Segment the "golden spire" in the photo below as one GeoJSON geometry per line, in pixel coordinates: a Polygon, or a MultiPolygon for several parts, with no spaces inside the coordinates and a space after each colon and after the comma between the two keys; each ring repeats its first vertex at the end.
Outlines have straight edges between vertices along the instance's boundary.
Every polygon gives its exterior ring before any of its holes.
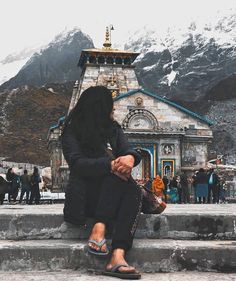
{"type": "Polygon", "coordinates": [[[111,49],[111,44],[112,46],[111,41],[111,30],[115,30],[114,29],[113,25],[111,25],[108,27],[107,25],[106,29],[105,38],[105,42],[103,43],[103,47],[106,49],[111,49]]]}

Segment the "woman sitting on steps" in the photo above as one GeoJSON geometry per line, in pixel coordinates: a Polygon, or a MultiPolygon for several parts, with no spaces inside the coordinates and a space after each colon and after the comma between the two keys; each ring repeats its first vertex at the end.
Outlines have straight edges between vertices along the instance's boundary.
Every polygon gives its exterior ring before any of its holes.
{"type": "Polygon", "coordinates": [[[103,274],[126,279],[137,279],[141,278],[140,273],[126,262],[125,257],[126,252],[131,249],[136,228],[141,209],[141,192],[139,188],[130,178],[133,167],[139,164],[141,157],[135,150],[131,149],[123,132],[119,124],[113,118],[113,101],[111,93],[108,89],[102,86],[97,86],[89,88],[83,92],[76,105],[67,118],[62,135],[62,145],[64,156],[69,166],[70,172],[69,183],[66,190],[66,197],[64,209],[64,217],[65,221],[79,225],[85,225],[86,218],[90,217],[94,218],[95,222],[88,241],[88,249],[89,253],[99,256],[107,256],[109,252],[105,237],[107,226],[114,222],[114,227],[111,249],[111,257],[103,274]],[[111,149],[114,157],[111,156],[111,149]]]}

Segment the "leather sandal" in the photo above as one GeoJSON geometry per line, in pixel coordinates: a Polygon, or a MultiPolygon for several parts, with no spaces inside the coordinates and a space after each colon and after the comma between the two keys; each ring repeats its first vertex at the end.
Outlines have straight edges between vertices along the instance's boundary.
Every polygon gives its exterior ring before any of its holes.
{"type": "Polygon", "coordinates": [[[88,244],[91,243],[97,246],[99,249],[97,250],[88,245],[88,252],[94,255],[101,256],[107,256],[109,253],[108,247],[106,252],[102,251],[102,247],[106,244],[106,239],[103,239],[103,240],[99,242],[95,240],[90,239],[89,241],[88,239],[88,244]]]}
{"type": "Polygon", "coordinates": [[[135,270],[136,271],[127,272],[123,272],[119,270],[122,267],[128,267],[128,265],[122,264],[116,264],[118,265],[114,265],[111,269],[107,269],[101,273],[104,275],[112,277],[116,277],[122,279],[133,279],[131,280],[137,279],[141,279],[141,274],[135,270]]]}

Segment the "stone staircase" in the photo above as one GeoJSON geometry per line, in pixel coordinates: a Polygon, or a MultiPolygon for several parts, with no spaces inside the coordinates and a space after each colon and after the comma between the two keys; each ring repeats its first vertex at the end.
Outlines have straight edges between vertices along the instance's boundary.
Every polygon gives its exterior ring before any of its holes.
{"type": "MultiPolygon", "coordinates": [[[[236,272],[236,205],[232,204],[216,205],[169,205],[163,215],[142,215],[136,234],[133,248],[127,255],[128,261],[142,272],[166,272],[185,271],[236,272]]],[[[77,269],[81,270],[86,269],[100,273],[106,263],[106,258],[99,259],[87,253],[86,247],[86,239],[89,234],[92,222],[89,222],[87,228],[79,228],[64,222],[62,214],[63,204],[41,205],[36,206],[20,205],[6,205],[0,206],[0,271],[29,271],[48,270],[52,271],[77,269]]]]}

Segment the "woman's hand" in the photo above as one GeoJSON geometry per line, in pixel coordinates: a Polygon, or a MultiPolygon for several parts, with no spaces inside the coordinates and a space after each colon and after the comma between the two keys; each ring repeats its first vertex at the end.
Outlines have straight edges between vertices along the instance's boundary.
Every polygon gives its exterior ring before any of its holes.
{"type": "Polygon", "coordinates": [[[134,157],[131,155],[125,155],[127,156],[123,156],[116,158],[118,159],[113,160],[111,164],[111,169],[113,173],[117,173],[128,179],[130,177],[132,170],[132,169],[134,165],[134,157]]]}
{"type": "Polygon", "coordinates": [[[135,159],[134,158],[132,155],[124,155],[126,156],[121,156],[114,160],[115,169],[120,172],[122,173],[125,172],[126,169],[131,169],[133,168],[135,159]]]}

